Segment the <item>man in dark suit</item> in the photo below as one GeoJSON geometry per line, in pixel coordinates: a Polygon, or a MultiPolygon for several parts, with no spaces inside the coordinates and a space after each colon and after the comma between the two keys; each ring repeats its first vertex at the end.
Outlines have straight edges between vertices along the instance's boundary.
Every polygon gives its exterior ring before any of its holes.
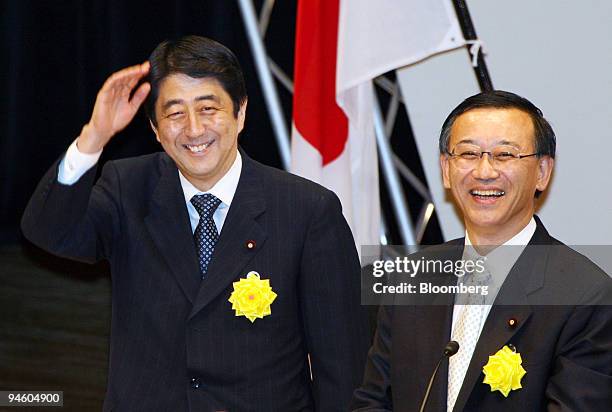
{"type": "Polygon", "coordinates": [[[89,262],[108,259],[112,275],[112,326],[108,387],[104,410],[125,411],[345,411],[362,373],[368,345],[367,321],[359,305],[359,264],[352,237],[335,194],[309,181],[256,163],[237,147],[237,138],[244,125],[247,98],[242,73],[235,55],[221,44],[201,37],[189,36],[160,44],[145,63],[121,70],[110,77],[99,92],[91,119],[63,157],[44,175],[23,216],[22,229],[28,240],[58,255],[89,262]],[[148,95],[146,104],[154,133],[166,152],[107,163],[95,184],[95,165],[104,146],[130,122],[148,95]]]}
{"type": "MultiPolygon", "coordinates": [[[[612,403],[612,306],[612,279],[586,258],[551,237],[534,213],[536,197],[546,189],[553,169],[555,150],[554,132],[538,108],[524,98],[508,92],[494,91],[469,97],[450,113],[442,129],[440,140],[440,160],[445,188],[450,190],[464,217],[466,237],[420,252],[415,260],[467,262],[471,253],[483,264],[482,277],[493,292],[488,301],[461,300],[460,292],[414,297],[397,295],[393,305],[381,307],[375,339],[369,354],[362,386],[355,392],[352,411],[418,411],[425,395],[430,377],[448,341],[459,342],[459,351],[442,364],[432,385],[425,411],[607,411],[612,403]]],[[[432,273],[426,279],[436,285],[448,288],[476,284],[478,270],[458,281],[459,274],[432,273]]]]}

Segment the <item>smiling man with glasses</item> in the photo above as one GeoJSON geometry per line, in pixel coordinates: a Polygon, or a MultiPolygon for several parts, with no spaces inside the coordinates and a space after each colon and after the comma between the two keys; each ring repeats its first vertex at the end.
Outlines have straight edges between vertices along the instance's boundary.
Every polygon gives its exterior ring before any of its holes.
{"type": "Polygon", "coordinates": [[[442,129],[440,144],[440,161],[445,189],[450,189],[455,200],[463,214],[468,237],[476,244],[489,245],[502,244],[517,234],[531,222],[536,208],[534,197],[546,189],[553,171],[556,142],[554,132],[539,109],[525,99],[507,92],[498,92],[477,95],[465,101],[450,114],[442,129]]]}
{"type": "Polygon", "coordinates": [[[381,306],[376,335],[367,362],[363,385],[355,392],[352,410],[357,411],[563,411],[607,411],[612,403],[612,283],[608,275],[586,258],[550,236],[535,213],[537,197],[547,188],[553,171],[556,145],[555,134],[540,110],[528,100],[509,92],[491,91],[469,97],[453,110],[444,123],[439,140],[440,162],[444,185],[450,192],[464,219],[465,237],[423,251],[408,258],[482,262],[483,270],[461,275],[457,273],[433,274],[427,280],[447,286],[483,284],[494,292],[486,296],[451,294],[418,300],[396,296],[393,305],[381,306]],[[428,381],[450,339],[458,342],[459,350],[442,364],[428,391],[428,381]],[[430,394],[426,407],[421,403],[426,391],[430,394]]]}

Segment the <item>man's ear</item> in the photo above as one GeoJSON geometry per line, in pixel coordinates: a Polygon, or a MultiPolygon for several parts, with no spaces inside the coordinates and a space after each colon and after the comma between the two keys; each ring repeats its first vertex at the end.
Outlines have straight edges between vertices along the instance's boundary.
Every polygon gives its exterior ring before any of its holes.
{"type": "Polygon", "coordinates": [[[542,192],[545,190],[549,183],[552,173],[554,166],[554,159],[549,156],[543,156],[538,159],[538,174],[536,186],[536,189],[542,192]]]}
{"type": "Polygon", "coordinates": [[[248,100],[246,98],[245,101],[242,103],[238,112],[237,118],[238,122],[238,134],[243,130],[246,116],[246,112],[248,100]]]}
{"type": "Polygon", "coordinates": [[[450,167],[448,155],[444,154],[441,154],[439,159],[440,161],[440,165],[442,173],[443,183],[445,189],[449,189],[451,188],[449,167],[450,167]]]}
{"type": "Polygon", "coordinates": [[[159,134],[157,128],[154,124],[150,118],[149,121],[151,127],[153,131],[156,136],[156,139],[159,143],[160,141],[159,134]]]}

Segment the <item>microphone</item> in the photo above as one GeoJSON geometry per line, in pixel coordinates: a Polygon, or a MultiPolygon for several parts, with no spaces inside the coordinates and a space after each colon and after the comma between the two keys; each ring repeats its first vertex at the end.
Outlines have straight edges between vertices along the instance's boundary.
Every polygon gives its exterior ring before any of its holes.
{"type": "Polygon", "coordinates": [[[444,350],[444,356],[449,357],[450,357],[457,353],[459,349],[459,343],[456,341],[449,341],[445,347],[444,350]]]}
{"type": "Polygon", "coordinates": [[[449,341],[446,345],[443,351],[443,356],[439,360],[429,381],[419,412],[424,412],[427,403],[431,388],[436,376],[438,370],[441,363],[444,359],[449,358],[458,352],[460,346],[458,342],[454,341],[449,341]]]}

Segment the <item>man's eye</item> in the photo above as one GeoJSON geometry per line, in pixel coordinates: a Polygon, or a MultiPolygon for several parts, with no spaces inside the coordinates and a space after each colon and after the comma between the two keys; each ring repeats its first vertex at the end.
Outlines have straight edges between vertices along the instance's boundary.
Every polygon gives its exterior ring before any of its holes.
{"type": "Polygon", "coordinates": [[[475,159],[480,157],[480,155],[478,152],[470,151],[466,151],[459,154],[459,156],[463,159],[470,160],[475,159]]]}
{"type": "Polygon", "coordinates": [[[172,119],[176,119],[182,116],[183,112],[181,111],[176,111],[178,112],[173,112],[167,115],[168,118],[172,119]]]}
{"type": "Polygon", "coordinates": [[[208,107],[203,107],[201,110],[201,112],[206,113],[212,113],[216,111],[216,108],[211,106],[206,106],[208,107]]]}
{"type": "Polygon", "coordinates": [[[494,156],[497,160],[506,161],[504,160],[509,160],[515,158],[515,156],[513,153],[507,152],[498,152],[500,153],[495,153],[494,156]]]}

